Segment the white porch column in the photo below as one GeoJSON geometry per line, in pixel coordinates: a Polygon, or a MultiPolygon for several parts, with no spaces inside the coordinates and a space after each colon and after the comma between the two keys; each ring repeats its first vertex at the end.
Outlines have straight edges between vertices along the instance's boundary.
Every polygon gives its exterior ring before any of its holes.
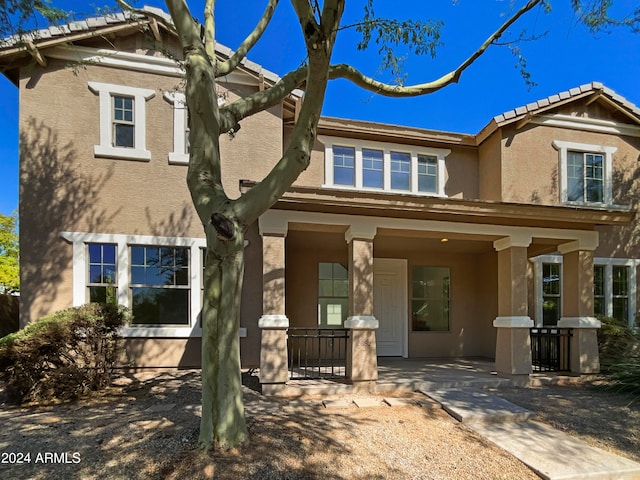
{"type": "Polygon", "coordinates": [[[498,254],[498,316],[492,324],[497,328],[496,355],[495,363],[497,372],[507,374],[531,374],[532,368],[530,329],[535,325],[528,315],[527,270],[528,262],[527,249],[533,238],[527,235],[505,237],[494,242],[494,247],[498,254]]]}
{"type": "Polygon", "coordinates": [[[349,252],[349,316],[345,323],[345,327],[351,330],[347,345],[346,374],[356,390],[372,390],[378,377],[376,343],[375,331],[378,327],[378,323],[373,314],[373,239],[376,233],[376,227],[360,227],[352,225],[345,234],[345,239],[348,244],[349,252]]]}
{"type": "Polygon", "coordinates": [[[285,313],[285,239],[288,227],[286,220],[267,222],[260,218],[259,225],[263,249],[263,314],[257,325],[261,328],[260,377],[264,395],[275,394],[288,380],[287,329],[290,325],[285,313]]]}
{"type": "Polygon", "coordinates": [[[562,312],[562,316],[558,323],[558,327],[574,329],[570,344],[571,352],[571,372],[582,374],[598,373],[600,368],[597,338],[597,330],[602,324],[594,317],[593,298],[594,288],[593,265],[593,252],[597,246],[597,239],[590,243],[575,241],[560,245],[559,250],[563,257],[562,312]]]}

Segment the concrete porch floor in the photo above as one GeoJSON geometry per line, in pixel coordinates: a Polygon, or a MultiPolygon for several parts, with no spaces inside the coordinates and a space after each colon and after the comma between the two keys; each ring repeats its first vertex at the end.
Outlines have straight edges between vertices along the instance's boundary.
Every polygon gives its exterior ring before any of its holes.
{"type": "MultiPolygon", "coordinates": [[[[378,357],[378,379],[375,384],[375,393],[382,393],[397,390],[405,391],[432,390],[444,388],[463,387],[494,387],[504,383],[519,384],[526,384],[534,380],[535,376],[499,376],[494,369],[495,365],[493,359],[479,358],[415,358],[407,359],[399,357],[378,357]]],[[[346,379],[322,379],[318,380],[289,380],[286,385],[278,387],[277,391],[265,393],[286,396],[329,395],[349,394],[353,393],[353,388],[346,379]]]]}
{"type": "MultiPolygon", "coordinates": [[[[495,370],[495,365],[493,360],[481,358],[463,358],[457,359],[445,358],[441,359],[433,358],[414,358],[408,359],[397,357],[378,357],[378,379],[376,383],[376,392],[382,392],[396,390],[429,390],[439,388],[464,387],[472,386],[480,388],[496,386],[502,383],[511,382],[515,378],[498,376],[495,370]]],[[[527,382],[528,376],[523,376],[519,381],[527,382]]]]}

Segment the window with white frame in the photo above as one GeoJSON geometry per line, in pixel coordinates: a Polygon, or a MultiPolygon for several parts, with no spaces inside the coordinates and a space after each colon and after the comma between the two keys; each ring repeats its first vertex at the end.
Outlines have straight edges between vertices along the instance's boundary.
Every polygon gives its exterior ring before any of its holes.
{"type": "Polygon", "coordinates": [[[325,187],[378,191],[405,192],[420,195],[445,196],[444,188],[445,182],[445,159],[451,150],[425,147],[415,147],[377,142],[358,141],[329,137],[319,137],[325,145],[325,187]]]}
{"type": "Polygon", "coordinates": [[[561,203],[612,204],[612,157],[618,148],[605,146],[559,141],[554,141],[553,146],[559,151],[560,193],[560,199],[561,203]]]}
{"type": "Polygon", "coordinates": [[[612,316],[621,321],[626,321],[629,317],[629,266],[614,265],[612,268],[612,316]]]}
{"type": "Polygon", "coordinates": [[[130,281],[133,325],[188,325],[190,317],[189,311],[190,297],[189,249],[182,247],[171,247],[143,246],[135,245],[130,248],[130,281]]]}
{"type": "Polygon", "coordinates": [[[320,328],[341,328],[347,318],[348,312],[348,271],[346,266],[340,263],[332,262],[320,262],[318,266],[318,324],[320,328]]]}
{"type": "MultiPolygon", "coordinates": [[[[594,288],[593,292],[594,306],[594,314],[617,318],[632,327],[635,323],[636,301],[637,289],[636,270],[640,260],[632,259],[606,258],[594,258],[594,288]]],[[[533,258],[536,282],[535,286],[536,296],[536,322],[538,326],[556,324],[561,315],[562,289],[562,255],[545,255],[533,258]]]]}
{"type": "Polygon", "coordinates": [[[79,306],[91,301],[117,303],[129,308],[135,317],[131,325],[123,330],[123,337],[167,337],[176,338],[200,335],[201,326],[198,318],[202,305],[202,280],[204,259],[201,253],[206,245],[205,238],[170,237],[76,232],[62,232],[61,237],[73,243],[73,306],[79,306]]]}
{"type": "Polygon", "coordinates": [[[88,269],[87,284],[88,301],[92,303],[100,303],[117,304],[117,272],[116,251],[117,247],[115,244],[89,243],[87,247],[88,260],[87,265],[88,269]]]}
{"type": "Polygon", "coordinates": [[[552,325],[556,325],[561,317],[561,265],[557,263],[542,263],[542,280],[543,284],[542,288],[543,294],[542,303],[542,317],[544,326],[552,325]]]}
{"type": "Polygon", "coordinates": [[[95,156],[112,158],[136,160],[147,160],[151,159],[151,153],[146,148],[146,101],[152,98],[155,94],[155,90],[96,82],[89,82],[88,87],[99,96],[99,137],[100,143],[94,147],[95,156]]]}
{"type": "Polygon", "coordinates": [[[173,151],[169,153],[168,159],[170,164],[188,164],[189,160],[189,140],[190,122],[188,110],[186,104],[186,98],[184,94],[179,92],[165,92],[164,97],[173,107],[173,151]]]}

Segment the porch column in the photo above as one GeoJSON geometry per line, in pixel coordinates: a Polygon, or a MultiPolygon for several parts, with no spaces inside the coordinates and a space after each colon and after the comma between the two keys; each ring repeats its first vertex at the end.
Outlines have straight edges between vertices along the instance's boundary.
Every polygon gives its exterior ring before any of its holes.
{"type": "Polygon", "coordinates": [[[562,316],[558,323],[558,327],[574,329],[570,344],[571,352],[571,369],[573,373],[583,374],[598,373],[600,368],[597,338],[597,329],[601,327],[601,322],[594,317],[593,295],[594,291],[593,264],[593,251],[597,246],[597,238],[595,244],[587,245],[579,240],[558,246],[563,257],[562,308],[562,316]]]}
{"type": "Polygon", "coordinates": [[[288,225],[286,221],[280,224],[266,225],[260,218],[260,232],[262,237],[263,255],[263,315],[259,320],[258,325],[261,330],[260,379],[264,395],[275,394],[288,380],[287,335],[289,321],[285,314],[285,241],[288,225]]]}
{"type": "Polygon", "coordinates": [[[528,314],[527,275],[528,258],[527,249],[531,242],[531,236],[524,235],[507,237],[494,241],[494,247],[498,254],[498,316],[492,324],[497,328],[496,355],[495,363],[497,372],[505,374],[530,374],[532,370],[530,331],[534,324],[528,314]]]}
{"type": "Polygon", "coordinates": [[[350,329],[350,336],[347,345],[346,374],[356,390],[367,390],[372,391],[378,378],[375,330],[378,328],[378,321],[373,314],[373,239],[376,233],[376,227],[360,228],[351,226],[345,234],[345,239],[348,244],[349,254],[349,315],[345,323],[345,328],[350,329]]]}

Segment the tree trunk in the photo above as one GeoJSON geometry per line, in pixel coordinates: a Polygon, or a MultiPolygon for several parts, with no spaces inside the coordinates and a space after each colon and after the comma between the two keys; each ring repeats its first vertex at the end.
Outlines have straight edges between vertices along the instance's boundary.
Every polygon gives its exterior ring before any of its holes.
{"type": "Polygon", "coordinates": [[[214,235],[208,235],[205,274],[205,294],[202,317],[202,413],[199,440],[200,447],[209,450],[216,444],[223,448],[231,448],[245,441],[248,435],[244,413],[242,390],[239,336],[240,309],[244,264],[244,234],[237,230],[234,238],[227,241],[221,240],[214,235]]]}

